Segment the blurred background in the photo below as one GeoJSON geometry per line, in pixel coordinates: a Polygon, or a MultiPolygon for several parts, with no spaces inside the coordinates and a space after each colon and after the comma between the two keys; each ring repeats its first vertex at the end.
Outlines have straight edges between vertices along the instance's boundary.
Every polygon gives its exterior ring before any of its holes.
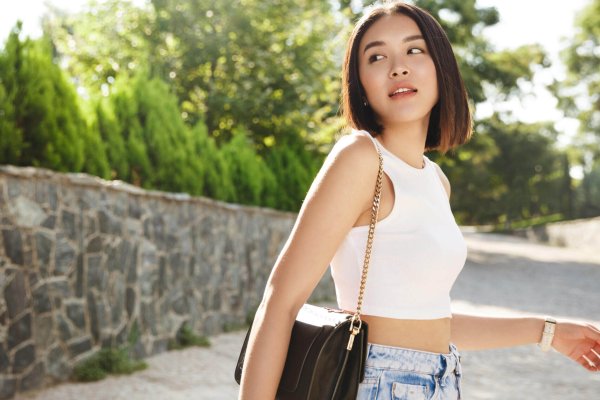
{"type": "MultiPolygon", "coordinates": [[[[297,211],[314,176],[332,145],[345,131],[339,111],[341,61],[351,26],[371,0],[257,0],[49,1],[21,0],[0,5],[0,164],[43,167],[58,171],[83,172],[105,178],[122,180],[144,188],[206,196],[230,202],[297,211]]],[[[452,206],[459,224],[491,225],[500,230],[600,215],[600,0],[547,1],[425,0],[412,2],[429,10],[444,26],[454,46],[475,112],[474,137],[468,144],[443,156],[430,154],[445,170],[453,186],[452,206]]]]}

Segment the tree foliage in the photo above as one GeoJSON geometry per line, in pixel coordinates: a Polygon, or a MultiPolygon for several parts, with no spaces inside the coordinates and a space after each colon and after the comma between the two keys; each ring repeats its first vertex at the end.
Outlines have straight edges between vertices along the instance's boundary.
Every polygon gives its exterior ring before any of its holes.
{"type": "Polygon", "coordinates": [[[590,0],[587,6],[578,13],[575,23],[576,27],[576,33],[562,53],[562,58],[567,68],[567,77],[562,80],[555,80],[550,87],[551,91],[557,96],[560,108],[569,116],[579,119],[579,134],[574,140],[570,150],[571,158],[578,164],[583,165],[584,176],[576,192],[576,198],[575,205],[577,214],[585,217],[600,215],[600,181],[598,177],[598,166],[600,162],[600,13],[600,0],[590,0]]]}
{"type": "MultiPolygon", "coordinates": [[[[564,82],[555,82],[554,88],[558,95],[562,106],[569,115],[577,117],[581,123],[579,131],[596,136],[596,144],[600,137],[600,8],[600,0],[592,0],[578,15],[576,22],[578,31],[572,41],[562,54],[563,60],[568,68],[568,75],[564,82]],[[578,91],[583,88],[583,92],[578,91]]],[[[600,155],[600,151],[595,154],[600,155]]]]}
{"type": "Polygon", "coordinates": [[[525,124],[520,122],[506,123],[496,115],[477,122],[475,137],[459,151],[448,155],[437,160],[447,173],[452,185],[452,202],[456,217],[460,223],[473,224],[494,224],[502,222],[508,227],[515,221],[553,214],[571,215],[573,211],[573,190],[566,156],[553,146],[557,133],[550,123],[525,124]]]}
{"type": "MultiPolygon", "coordinates": [[[[50,168],[60,171],[81,171],[87,161],[85,155],[89,153],[85,147],[86,143],[82,137],[86,129],[86,124],[81,114],[76,92],[64,76],[60,68],[52,62],[50,47],[43,38],[39,40],[20,39],[22,25],[19,21],[10,33],[0,57],[1,92],[0,103],[5,117],[2,125],[1,135],[3,162],[10,162],[17,165],[31,165],[50,168]]],[[[101,152],[97,152],[91,163],[95,172],[103,173],[106,161],[101,152]]]]}
{"type": "MultiPolygon", "coordinates": [[[[71,16],[55,9],[44,19],[44,31],[53,47],[42,40],[34,42],[10,39],[0,57],[0,114],[9,117],[0,120],[0,154],[3,162],[38,165],[89,172],[105,178],[121,179],[143,187],[201,195],[227,201],[297,211],[325,155],[344,127],[338,112],[341,64],[346,40],[356,18],[374,1],[278,0],[274,2],[235,0],[231,2],[153,0],[140,7],[124,0],[91,1],[85,10],[71,16]],[[84,96],[79,99],[56,64],[60,63],[84,96]],[[17,81],[27,89],[21,93],[15,90],[17,81]]],[[[476,123],[474,140],[444,157],[432,155],[443,167],[453,184],[452,203],[461,223],[510,223],[516,220],[551,213],[574,215],[591,209],[590,200],[596,193],[594,175],[588,175],[576,189],[569,178],[570,165],[565,153],[554,148],[556,133],[548,123],[522,124],[497,115],[476,123]]],[[[439,19],[453,44],[473,107],[487,99],[503,100],[523,94],[522,82],[531,80],[535,71],[548,65],[544,51],[536,44],[497,52],[481,33],[500,18],[495,8],[478,7],[475,0],[415,0],[439,19]]],[[[573,65],[590,76],[584,82],[594,82],[595,61],[578,50],[573,65]]],[[[581,24],[597,38],[593,17],[584,17],[581,24]]],[[[585,49],[591,39],[581,39],[585,49]]]]}

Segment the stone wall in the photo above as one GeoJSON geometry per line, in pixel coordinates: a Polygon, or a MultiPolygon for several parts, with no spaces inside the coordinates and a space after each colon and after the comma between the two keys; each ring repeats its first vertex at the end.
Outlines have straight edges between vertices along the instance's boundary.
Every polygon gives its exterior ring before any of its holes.
{"type": "Polygon", "coordinates": [[[598,252],[600,248],[600,217],[595,218],[569,221],[552,223],[542,226],[514,231],[514,234],[539,242],[546,243],[558,246],[576,248],[588,251],[598,252]]]}
{"type": "MultiPolygon", "coordinates": [[[[262,296],[265,284],[276,258],[292,228],[296,215],[263,208],[234,205],[188,195],[143,190],[119,181],[106,181],[83,174],[62,174],[42,169],[1,166],[0,171],[0,339],[0,399],[11,398],[17,393],[68,379],[75,364],[103,347],[125,345],[132,330],[140,333],[133,348],[136,355],[142,357],[163,351],[185,322],[199,335],[211,335],[243,325],[255,310],[262,296]]],[[[311,297],[311,301],[334,297],[334,291],[328,271],[311,297]]]]}

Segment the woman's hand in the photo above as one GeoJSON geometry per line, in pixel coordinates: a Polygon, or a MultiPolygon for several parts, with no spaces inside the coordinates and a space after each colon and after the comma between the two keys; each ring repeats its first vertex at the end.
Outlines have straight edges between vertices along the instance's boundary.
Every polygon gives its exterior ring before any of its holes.
{"type": "Polygon", "coordinates": [[[591,372],[595,372],[600,371],[600,330],[596,327],[590,324],[575,322],[564,322],[558,321],[555,331],[552,347],[559,352],[578,363],[591,372]]]}

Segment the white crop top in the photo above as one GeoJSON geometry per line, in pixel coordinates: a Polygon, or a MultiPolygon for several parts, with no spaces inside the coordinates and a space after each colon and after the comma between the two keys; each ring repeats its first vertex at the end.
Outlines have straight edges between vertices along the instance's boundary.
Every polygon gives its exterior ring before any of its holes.
{"type": "MultiPolygon", "coordinates": [[[[450,207],[449,200],[433,162],[424,156],[425,168],[417,169],[403,161],[385,148],[367,132],[354,130],[351,134],[368,136],[380,149],[383,157],[383,170],[393,183],[395,195],[394,205],[389,215],[377,222],[362,307],[362,314],[401,319],[433,319],[451,317],[449,293],[466,260],[467,249],[463,236],[456,223],[450,207]]],[[[369,225],[352,228],[338,248],[330,264],[339,308],[352,311],[356,309],[369,225]]]]}

